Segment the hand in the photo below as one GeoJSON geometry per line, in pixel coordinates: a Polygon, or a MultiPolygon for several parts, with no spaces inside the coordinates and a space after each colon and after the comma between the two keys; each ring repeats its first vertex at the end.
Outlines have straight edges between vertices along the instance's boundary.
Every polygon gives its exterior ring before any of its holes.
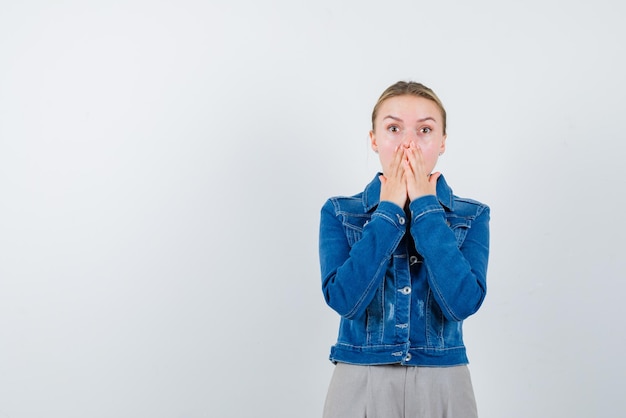
{"type": "Polygon", "coordinates": [[[408,196],[411,201],[426,195],[436,195],[436,188],[437,180],[440,175],[439,171],[432,174],[426,171],[424,160],[421,149],[412,142],[408,147],[404,149],[404,153],[403,164],[405,173],[408,196]]]}
{"type": "Polygon", "coordinates": [[[403,208],[407,200],[407,183],[405,177],[405,169],[403,163],[404,155],[404,151],[402,147],[397,147],[392,162],[384,174],[379,176],[381,182],[380,201],[389,201],[403,208]]]}

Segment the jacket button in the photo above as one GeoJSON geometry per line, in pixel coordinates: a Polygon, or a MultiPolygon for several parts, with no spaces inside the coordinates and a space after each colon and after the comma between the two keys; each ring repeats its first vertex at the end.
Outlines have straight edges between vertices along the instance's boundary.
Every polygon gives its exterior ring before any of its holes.
{"type": "Polygon", "coordinates": [[[407,295],[411,293],[411,288],[410,286],[406,286],[399,291],[405,295],[407,295]]]}
{"type": "Polygon", "coordinates": [[[405,358],[405,362],[409,362],[410,361],[412,357],[410,353],[407,353],[407,356],[405,358]]]}
{"type": "Polygon", "coordinates": [[[418,260],[417,256],[411,256],[409,260],[410,261],[410,265],[413,265],[417,263],[418,261],[418,260]]]}
{"type": "Polygon", "coordinates": [[[400,225],[404,225],[405,223],[405,218],[403,217],[398,217],[398,221],[400,225]]]}

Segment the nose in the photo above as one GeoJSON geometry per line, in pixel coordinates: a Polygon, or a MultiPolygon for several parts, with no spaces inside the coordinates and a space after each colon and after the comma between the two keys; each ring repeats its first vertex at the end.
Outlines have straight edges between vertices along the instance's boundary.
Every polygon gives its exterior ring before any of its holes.
{"type": "Polygon", "coordinates": [[[403,137],[402,144],[403,146],[407,147],[412,143],[418,144],[417,143],[417,133],[411,130],[407,130],[404,135],[403,137]]]}

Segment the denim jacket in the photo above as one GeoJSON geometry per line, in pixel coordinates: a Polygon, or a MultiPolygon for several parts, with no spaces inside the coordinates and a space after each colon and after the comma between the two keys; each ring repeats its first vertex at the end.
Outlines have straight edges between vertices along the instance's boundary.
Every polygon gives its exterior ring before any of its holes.
{"type": "Polygon", "coordinates": [[[381,184],[377,175],[364,191],[351,197],[332,197],[322,207],[319,246],[323,293],[327,304],[341,316],[337,343],[331,348],[330,361],[369,365],[384,364],[397,364],[417,366],[451,366],[468,363],[462,336],[462,321],[479,309],[485,297],[489,244],[489,207],[479,202],[455,196],[443,177],[438,177],[437,196],[427,195],[410,202],[407,211],[388,201],[379,202],[381,184]]]}

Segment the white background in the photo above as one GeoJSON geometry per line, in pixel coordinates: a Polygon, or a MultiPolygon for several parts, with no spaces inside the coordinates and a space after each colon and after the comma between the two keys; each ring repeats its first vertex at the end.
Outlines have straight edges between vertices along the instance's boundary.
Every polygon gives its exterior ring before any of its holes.
{"type": "Polygon", "coordinates": [[[458,195],[479,199],[492,206],[492,234],[488,297],[480,312],[465,323],[465,335],[481,418],[623,417],[626,413],[623,308],[625,290],[623,116],[625,112],[624,9],[622,1],[431,1],[221,1],[165,0],[61,1],[0,0],[0,418],[90,417],[319,417],[333,366],[326,358],[336,336],[338,317],[322,301],[317,253],[319,210],[329,195],[358,193],[380,167],[368,144],[371,108],[384,88],[400,79],[424,82],[439,94],[449,113],[448,149],[438,165],[458,195]]]}

